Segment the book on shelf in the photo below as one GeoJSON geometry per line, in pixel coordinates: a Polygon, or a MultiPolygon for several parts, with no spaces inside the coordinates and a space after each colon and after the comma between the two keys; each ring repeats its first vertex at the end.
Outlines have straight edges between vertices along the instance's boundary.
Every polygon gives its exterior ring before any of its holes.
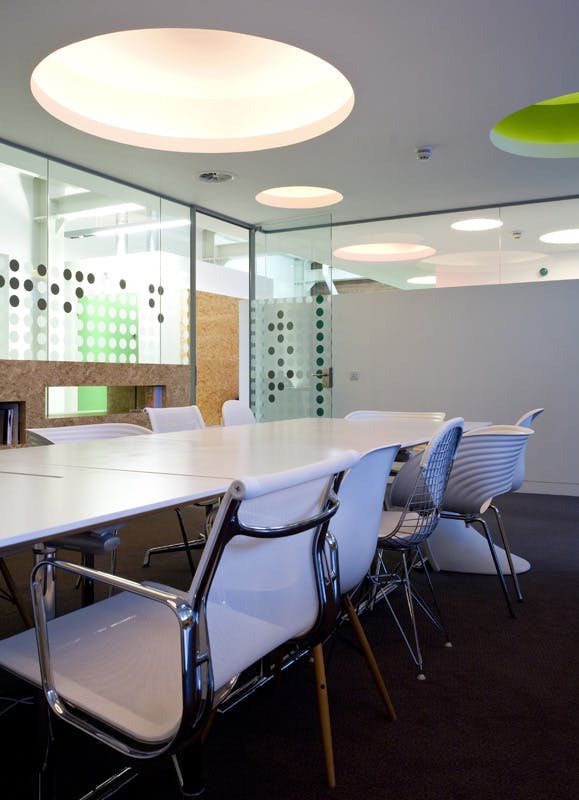
{"type": "Polygon", "coordinates": [[[19,403],[15,402],[0,402],[0,443],[8,445],[19,444],[19,403]]]}

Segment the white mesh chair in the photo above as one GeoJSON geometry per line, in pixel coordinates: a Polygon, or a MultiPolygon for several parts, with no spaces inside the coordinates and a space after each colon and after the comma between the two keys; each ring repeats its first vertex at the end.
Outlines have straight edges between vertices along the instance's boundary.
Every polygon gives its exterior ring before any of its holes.
{"type": "MultiPolygon", "coordinates": [[[[365,410],[353,410],[344,417],[348,420],[379,419],[416,419],[427,420],[435,422],[443,422],[446,417],[446,412],[425,412],[403,411],[365,410]]],[[[425,447],[420,445],[414,447],[400,448],[390,471],[391,481],[401,468],[403,464],[407,462],[413,453],[422,451],[425,447]]]]}
{"type": "Polygon", "coordinates": [[[192,430],[201,429],[206,427],[204,419],[198,405],[188,405],[190,406],[172,407],[146,407],[145,410],[148,416],[151,426],[152,432],[173,432],[185,430],[192,430]]]}
{"type": "MultiPolygon", "coordinates": [[[[359,454],[347,450],[333,458],[285,472],[233,481],[221,504],[189,591],[140,583],[57,560],[54,568],[103,582],[118,590],[112,597],[47,622],[39,580],[40,563],[33,571],[32,586],[36,628],[0,641],[0,666],[42,689],[52,714],[129,758],[132,764],[106,783],[108,793],[129,781],[138,760],[172,757],[183,796],[197,796],[201,793],[201,749],[213,712],[234,688],[238,676],[254,662],[294,638],[314,648],[323,663],[320,643],[336,623],[340,597],[335,542],[327,532],[328,521],[337,508],[336,488],[344,471],[355,464],[359,454]]],[[[51,769],[49,748],[43,770],[51,769]]]]}
{"type": "MultiPolygon", "coordinates": [[[[78,441],[84,441],[141,435],[149,435],[150,431],[143,426],[126,423],[105,423],[70,425],[27,429],[29,442],[34,445],[50,445],[78,441]]],[[[111,555],[111,571],[116,572],[116,553],[121,541],[118,534],[119,526],[111,528],[105,528],[60,536],[52,539],[41,547],[34,548],[38,557],[46,557],[55,550],[64,549],[79,552],[84,566],[93,567],[95,555],[111,555]]],[[[83,606],[94,602],[94,587],[92,581],[81,581],[83,606]]]]}
{"type": "Polygon", "coordinates": [[[340,506],[330,525],[330,531],[338,543],[338,555],[340,586],[343,608],[348,617],[383,701],[391,719],[396,719],[396,714],[372,650],[359,619],[353,599],[357,591],[364,588],[365,579],[375,557],[386,483],[392,463],[398,451],[399,445],[375,449],[367,453],[347,473],[339,489],[340,506]]]}
{"type": "Polygon", "coordinates": [[[412,463],[416,467],[409,482],[408,490],[399,510],[382,511],[375,564],[369,576],[374,588],[374,599],[383,598],[388,606],[418,669],[418,679],[424,679],[422,654],[419,641],[415,610],[415,601],[427,616],[444,635],[448,644],[448,638],[421,550],[421,545],[426,542],[438,523],[443,498],[457,449],[462,437],[464,422],[463,418],[454,418],[445,422],[428,444],[423,452],[415,456],[412,463]],[[403,587],[412,629],[412,642],[395,612],[389,597],[390,592],[397,587],[403,587]],[[428,606],[410,581],[410,575],[417,562],[424,568],[432,600],[432,608],[428,606]],[[388,553],[400,554],[400,564],[395,568],[390,567],[387,557],[388,553]]]}
{"type": "MultiPolygon", "coordinates": [[[[200,409],[196,404],[187,406],[163,407],[145,407],[153,433],[162,433],[204,429],[206,425],[200,409]]],[[[189,539],[181,509],[175,509],[178,519],[182,540],[181,542],[149,548],[144,554],[143,567],[150,567],[150,559],[154,555],[177,552],[185,552],[192,575],[195,570],[191,550],[200,549],[205,545],[206,535],[209,529],[213,513],[220,499],[215,497],[202,502],[194,504],[203,508],[205,512],[205,529],[196,539],[189,539]]]]}
{"type": "Polygon", "coordinates": [[[223,425],[228,426],[234,425],[251,424],[256,423],[255,415],[249,406],[241,401],[237,400],[226,400],[222,406],[222,417],[223,425]]]}
{"type": "MultiPolygon", "coordinates": [[[[513,476],[526,447],[529,437],[534,433],[531,429],[513,425],[496,425],[471,430],[464,434],[452,470],[442,505],[441,518],[460,519],[467,525],[480,525],[488,543],[490,552],[510,615],[515,616],[508,590],[495,548],[491,531],[483,515],[489,509],[493,510],[497,518],[500,534],[517,596],[520,601],[522,596],[506,533],[493,498],[512,490],[513,476]]],[[[408,462],[393,484],[390,495],[390,503],[401,504],[408,493],[415,469],[413,462],[408,462]]]]}

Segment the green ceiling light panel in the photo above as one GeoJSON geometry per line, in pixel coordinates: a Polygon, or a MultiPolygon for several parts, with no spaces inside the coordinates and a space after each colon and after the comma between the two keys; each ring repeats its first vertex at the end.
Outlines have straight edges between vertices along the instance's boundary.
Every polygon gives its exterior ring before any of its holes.
{"type": "Polygon", "coordinates": [[[510,114],[494,126],[490,134],[491,140],[496,147],[512,154],[543,158],[560,158],[579,157],[579,91],[545,100],[510,114]]]}

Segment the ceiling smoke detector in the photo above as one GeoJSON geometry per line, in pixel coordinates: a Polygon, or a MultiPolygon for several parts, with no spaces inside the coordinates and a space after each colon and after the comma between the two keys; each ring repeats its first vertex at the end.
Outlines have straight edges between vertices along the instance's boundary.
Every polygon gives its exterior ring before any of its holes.
{"type": "Polygon", "coordinates": [[[225,183],[233,180],[235,176],[231,173],[222,171],[202,171],[198,176],[199,180],[206,183],[216,184],[225,183]]]}
{"type": "Polygon", "coordinates": [[[415,151],[416,158],[421,161],[430,159],[432,155],[432,147],[418,147],[415,151]]]}

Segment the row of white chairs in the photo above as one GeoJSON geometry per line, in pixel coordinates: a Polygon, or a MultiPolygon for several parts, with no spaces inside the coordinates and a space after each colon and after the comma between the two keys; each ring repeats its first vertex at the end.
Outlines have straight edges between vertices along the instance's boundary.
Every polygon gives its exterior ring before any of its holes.
{"type": "MultiPolygon", "coordinates": [[[[378,448],[362,457],[353,451],[322,462],[259,479],[243,478],[232,483],[219,508],[188,592],[135,582],[58,560],[53,568],[103,582],[119,592],[106,600],[47,621],[37,565],[32,580],[36,628],[0,641],[0,666],[41,688],[53,714],[127,756],[145,759],[172,755],[183,793],[191,796],[200,789],[199,754],[214,711],[224,702],[244,670],[277,650],[298,644],[311,650],[313,656],[328,786],[336,785],[327,688],[322,646],[338,625],[344,612],[349,616],[389,716],[395,718],[394,708],[350,597],[365,580],[374,557],[379,536],[404,538],[415,525],[419,504],[423,532],[435,525],[450,466],[462,433],[463,419],[453,419],[443,425],[421,455],[421,478],[405,507],[395,512],[383,512],[383,500],[390,468],[399,447],[378,448]],[[257,511],[261,527],[251,526],[257,511]],[[390,529],[383,528],[386,515],[390,529]]],[[[126,768],[116,778],[124,784],[129,779],[126,768]]]]}
{"type": "MultiPolygon", "coordinates": [[[[444,511],[461,451],[468,441],[518,442],[509,459],[513,466],[507,491],[513,490],[516,463],[532,431],[523,425],[515,436],[508,426],[492,426],[463,434],[463,419],[443,421],[436,437],[401,470],[391,490],[392,505],[384,509],[387,480],[399,447],[379,448],[360,458],[353,453],[300,470],[277,474],[257,484],[250,478],[234,482],[219,506],[188,592],[129,581],[77,565],[56,561],[56,568],[105,583],[122,592],[104,601],[51,621],[46,621],[37,565],[33,581],[37,628],[0,642],[0,665],[43,689],[53,713],[124,754],[144,758],[172,754],[184,794],[199,790],[198,755],[214,710],[227,700],[244,669],[295,640],[311,649],[315,668],[328,785],[336,785],[322,645],[345,612],[350,617],[390,718],[396,714],[352,602],[352,595],[370,581],[375,599],[393,575],[375,555],[386,550],[402,553],[403,568],[397,579],[404,589],[411,613],[416,595],[409,581],[416,557],[427,568],[420,552],[444,511]],[[251,528],[252,506],[258,505],[262,529],[251,528]],[[295,595],[289,590],[286,571],[290,563],[295,571],[295,595]],[[97,665],[110,662],[111,681],[106,681],[97,665]],[[338,509],[332,507],[330,484],[340,500],[338,509]],[[314,519],[302,519],[315,506],[314,519]],[[162,646],[146,647],[152,637],[162,646]],[[139,663],[139,675],[128,665],[139,663]]],[[[422,657],[414,624],[415,660],[422,676],[422,657]]],[[[118,779],[126,781],[126,770],[118,779]]]]}

